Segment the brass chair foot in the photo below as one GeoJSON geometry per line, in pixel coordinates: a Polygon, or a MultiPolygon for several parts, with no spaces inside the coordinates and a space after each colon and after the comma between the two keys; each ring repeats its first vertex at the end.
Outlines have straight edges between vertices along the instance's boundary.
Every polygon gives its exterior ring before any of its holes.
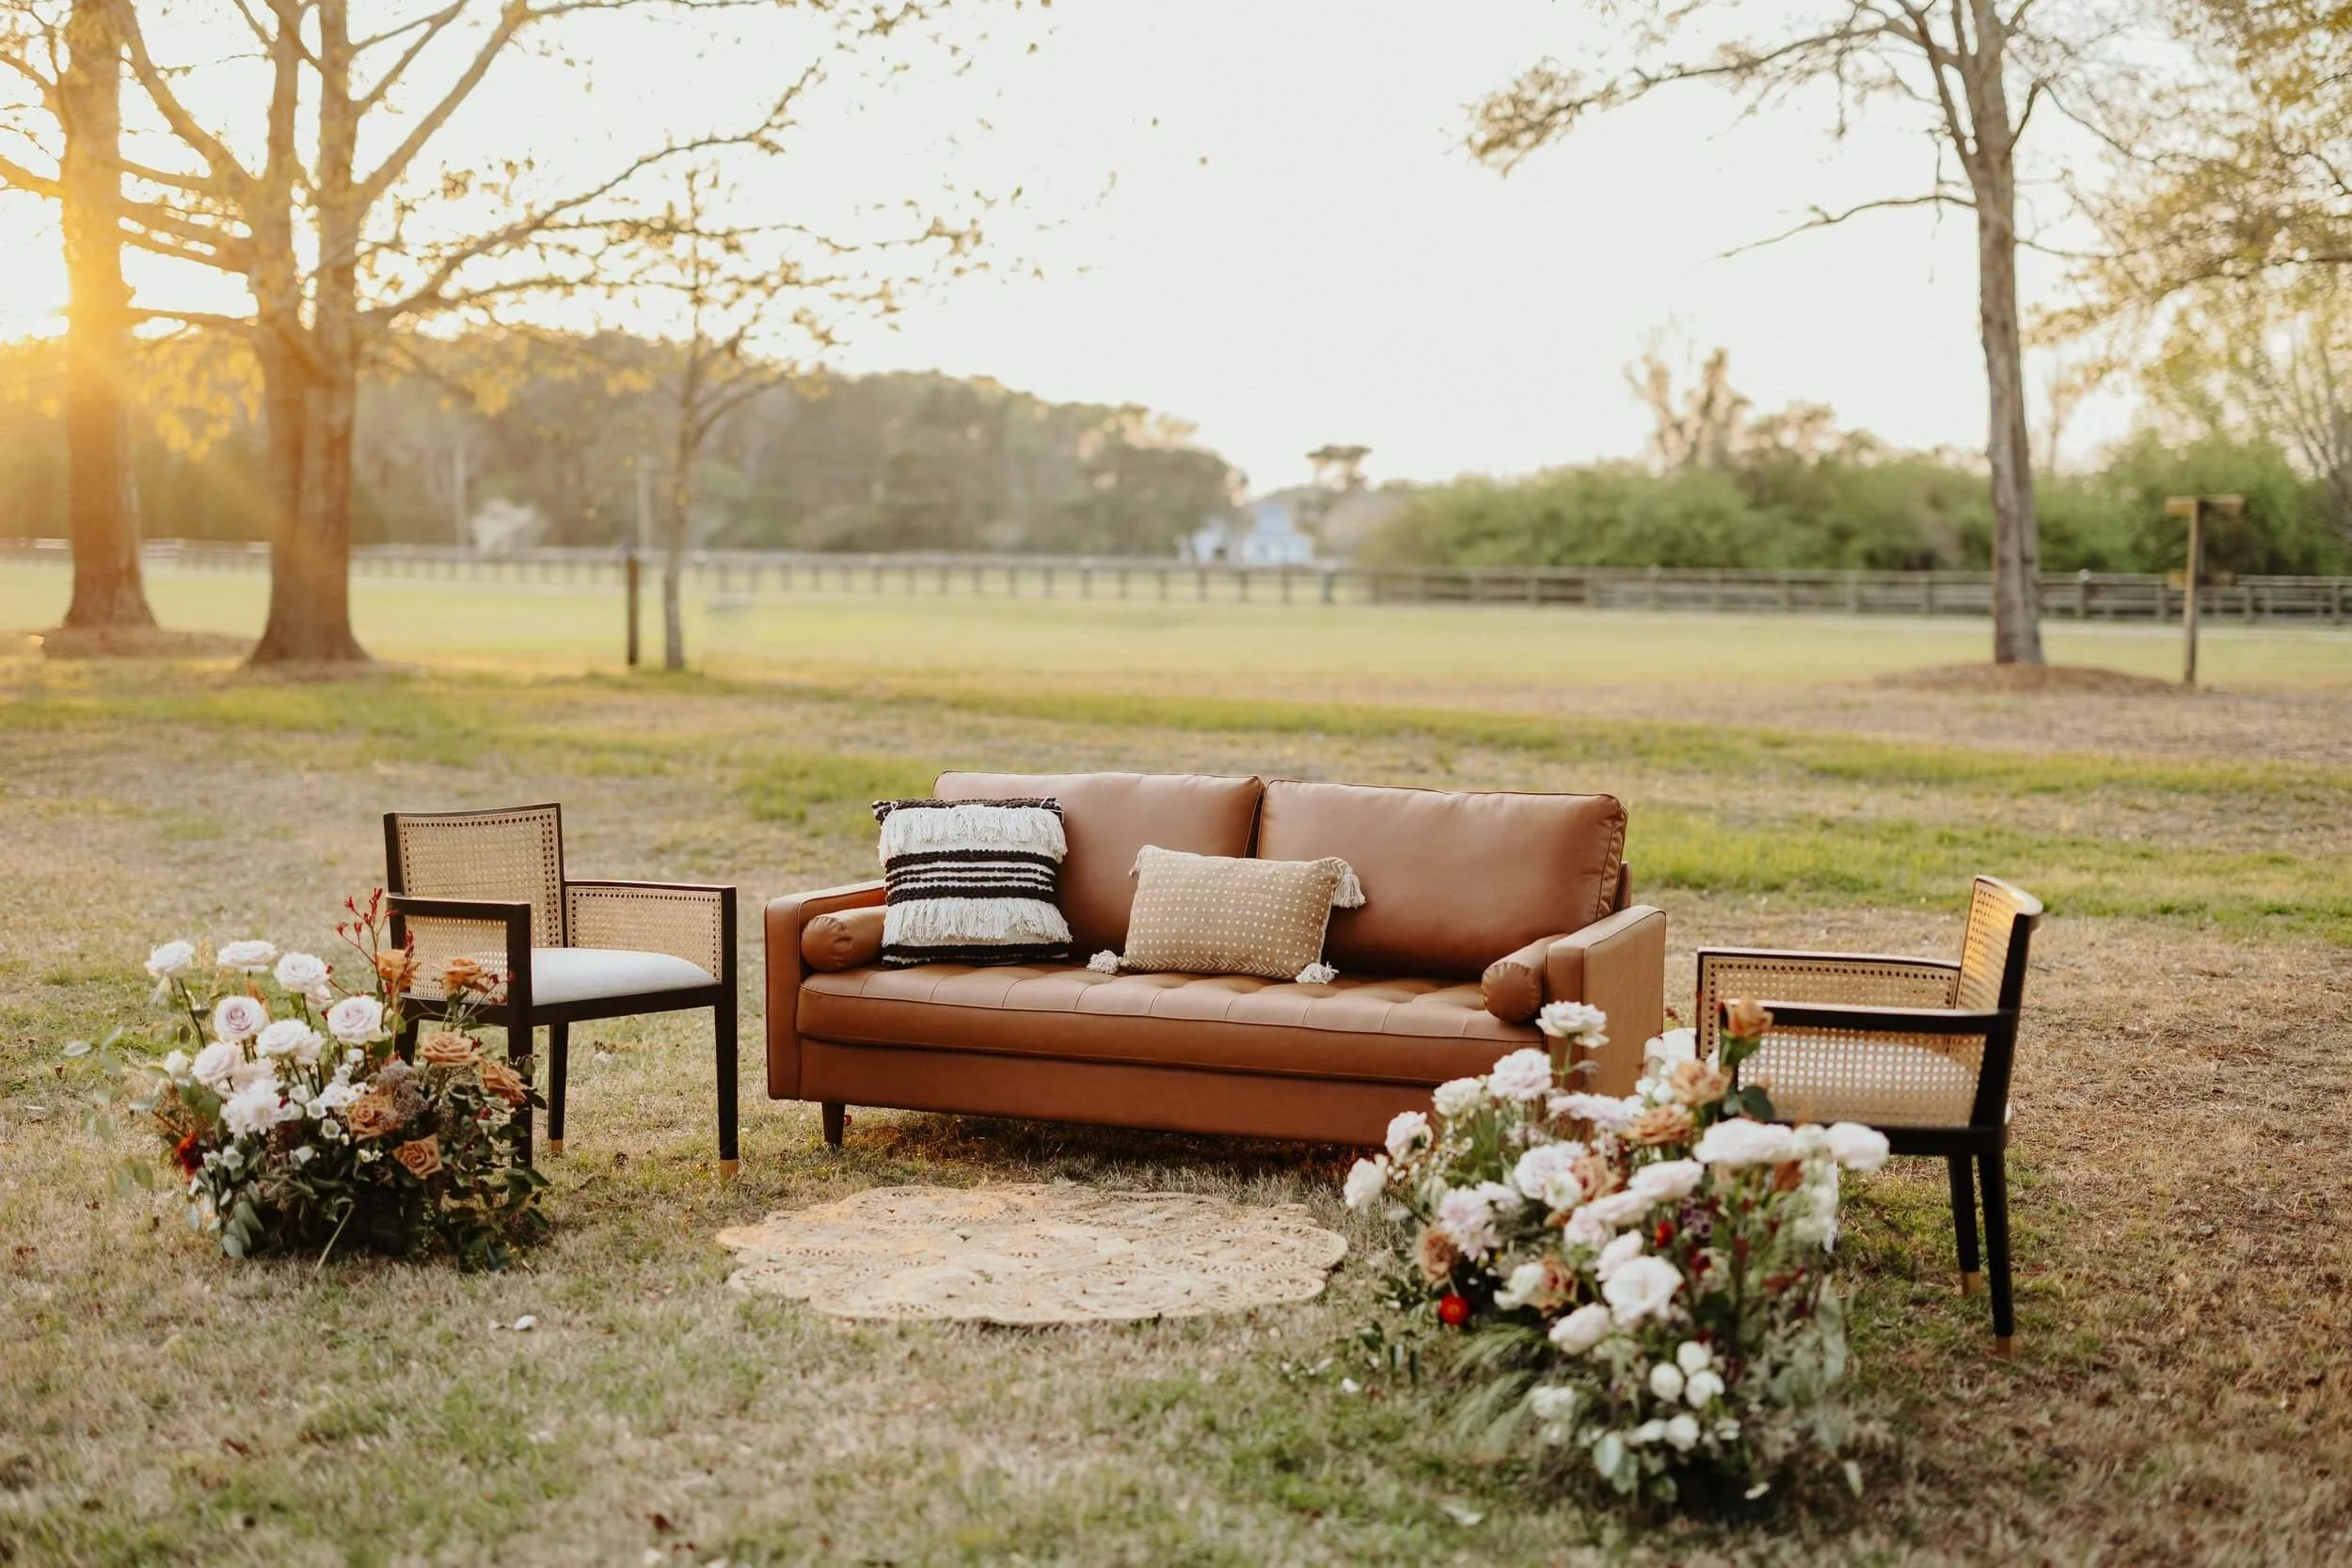
{"type": "Polygon", "coordinates": [[[564,1139],[550,1139],[546,1141],[546,1149],[550,1156],[561,1157],[564,1152],[564,1139]]]}
{"type": "Polygon", "coordinates": [[[1975,1296],[1983,1290],[1982,1275],[1979,1271],[1963,1271],[1960,1275],[1961,1292],[1963,1297],[1975,1296]]]}
{"type": "Polygon", "coordinates": [[[1994,1354],[2001,1359],[2010,1360],[2015,1359],[2015,1352],[2012,1336],[1994,1336],[1994,1354]]]}
{"type": "Polygon", "coordinates": [[[739,1168],[739,1159],[722,1159],[719,1163],[720,1179],[723,1181],[731,1181],[737,1178],[739,1168]]]}

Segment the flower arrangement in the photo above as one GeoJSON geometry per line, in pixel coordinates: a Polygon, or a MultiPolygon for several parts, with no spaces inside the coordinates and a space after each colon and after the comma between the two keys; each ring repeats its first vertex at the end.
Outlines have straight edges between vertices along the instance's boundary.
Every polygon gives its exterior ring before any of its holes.
{"type": "Polygon", "coordinates": [[[1842,1170],[1875,1170],[1888,1154],[1884,1136],[1864,1126],[1779,1126],[1763,1089],[1734,1086],[1736,1066],[1757,1049],[1772,1020],[1760,1006],[1734,1004],[1717,1061],[1699,1061],[1689,1029],[1650,1041],[1645,1076],[1623,1100],[1568,1088],[1574,1047],[1606,1044],[1604,1014],[1575,1003],[1547,1006],[1537,1022],[1554,1048],[1513,1051],[1483,1077],[1453,1080],[1434,1091],[1434,1116],[1406,1111],[1390,1123],[1385,1154],[1355,1164],[1344,1188],[1351,1208],[1382,1208],[1410,1231],[1409,1272],[1399,1282],[1399,1298],[1470,1337],[1459,1363],[1476,1385],[1463,1410],[1470,1424],[1532,1442],[1539,1462],[1561,1469],[1580,1463],[1618,1495],[1654,1504],[1704,1496],[1760,1498],[1802,1450],[1836,1451],[1846,1426],[1836,1392],[1847,1364],[1842,1312],[1831,1275],[1842,1170]]]}
{"type": "MultiPolygon", "coordinates": [[[[485,1053],[470,1022],[503,978],[471,958],[453,958],[442,972],[450,1010],[406,1061],[398,1053],[402,998],[418,974],[413,945],[389,943],[389,907],[380,890],[362,901],[346,899],[337,936],[357,955],[355,985],[324,958],[258,940],[230,941],[212,952],[183,940],[154,947],[145,967],[168,1019],[125,1046],[125,1030],[67,1047],[69,1056],[94,1057],[109,1085],[97,1095],[151,1121],[188,1195],[190,1223],[233,1258],[317,1247],[320,1264],[342,1243],[402,1256],[440,1246],[468,1267],[502,1266],[513,1243],[538,1232],[537,1195],[545,1180],[523,1161],[516,1112],[541,1102],[522,1073],[485,1053]]],[[[151,1184],[148,1164],[132,1161],[122,1179],[151,1184]]]]}

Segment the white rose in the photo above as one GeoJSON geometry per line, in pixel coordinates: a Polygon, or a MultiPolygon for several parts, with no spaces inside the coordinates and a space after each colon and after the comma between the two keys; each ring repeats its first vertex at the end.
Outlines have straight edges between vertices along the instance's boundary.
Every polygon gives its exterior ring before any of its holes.
{"type": "Polygon", "coordinates": [[[1826,1131],[1818,1125],[1804,1124],[1793,1129],[1792,1146],[1795,1156],[1801,1159],[1809,1159],[1828,1151],[1830,1146],[1826,1131]]]}
{"type": "Polygon", "coordinates": [[[1486,1080],[1486,1087],[1499,1100],[1530,1103],[1547,1095],[1552,1086],[1552,1064],[1548,1053],[1534,1048],[1525,1048],[1506,1054],[1497,1061],[1486,1080]]]}
{"type": "Polygon", "coordinates": [[[1686,1376],[1694,1375],[1708,1369],[1712,1364],[1712,1354],[1706,1345],[1694,1340],[1685,1340],[1678,1345],[1676,1357],[1678,1368],[1686,1376]]]}
{"type": "Polygon", "coordinates": [[[1639,1231],[1629,1231],[1613,1239],[1604,1246],[1595,1263],[1595,1276],[1605,1282],[1626,1262],[1643,1253],[1645,1241],[1639,1231]]]}
{"type": "Polygon", "coordinates": [[[1601,1290],[1611,1307],[1613,1321],[1620,1326],[1631,1326],[1646,1319],[1663,1319],[1671,1308],[1674,1297],[1685,1281],[1672,1263],[1652,1255],[1630,1259],[1616,1269],[1601,1290]]]}
{"type": "Polygon", "coordinates": [[[1597,1250],[1604,1246],[1613,1236],[1613,1228],[1592,1212],[1590,1205],[1572,1212],[1563,1230],[1563,1239],[1566,1244],[1586,1246],[1597,1250]]]}
{"type": "Polygon", "coordinates": [[[1608,1335],[1613,1323],[1610,1308],[1599,1304],[1589,1304],[1578,1308],[1555,1323],[1549,1332],[1549,1339],[1556,1347],[1571,1354],[1582,1354],[1589,1351],[1608,1335]]]}
{"type": "Polygon", "coordinates": [[[1704,1175],[1705,1166],[1693,1160],[1677,1160],[1654,1163],[1636,1170],[1629,1180],[1628,1190],[1640,1194],[1654,1202],[1680,1200],[1693,1191],[1704,1175]]]}
{"type": "Polygon", "coordinates": [[[1828,1152],[1840,1167],[1865,1173],[1874,1171],[1882,1166],[1889,1155],[1889,1143],[1884,1135],[1874,1129],[1851,1122],[1840,1122],[1826,1129],[1828,1152]]]}
{"type": "Polygon", "coordinates": [[[264,1133],[294,1113],[282,1102],[278,1081],[273,1076],[264,1076],[241,1088],[224,1102],[221,1112],[222,1119],[231,1133],[240,1136],[264,1133]]]}
{"type": "Polygon", "coordinates": [[[1573,1207],[1582,1195],[1571,1167],[1586,1152],[1581,1144],[1567,1142],[1538,1145],[1523,1153],[1514,1165],[1512,1180],[1521,1193],[1555,1211],[1573,1207]]]}
{"type": "Polygon", "coordinates": [[[328,981],[329,966],[315,955],[290,951],[278,958],[273,973],[278,984],[290,992],[311,996],[328,981]]]}
{"type": "Polygon", "coordinates": [[[199,1084],[217,1094],[225,1091],[231,1073],[245,1059],[236,1045],[215,1039],[200,1049],[190,1065],[189,1073],[199,1084]]]}
{"type": "Polygon", "coordinates": [[[1645,1043],[1645,1059],[1669,1068],[1680,1062],[1697,1060],[1695,1029],[1685,1027],[1666,1031],[1645,1043]]]}
{"type": "Polygon", "coordinates": [[[175,1083],[185,1082],[190,1073],[190,1058],[183,1050],[174,1049],[165,1057],[160,1065],[163,1071],[168,1079],[175,1083]]]}
{"type": "Polygon", "coordinates": [[[1386,1147],[1391,1159],[1401,1161],[1414,1149],[1431,1140],[1432,1132],[1427,1116],[1418,1111],[1406,1111],[1393,1117],[1388,1126],[1385,1136],[1386,1147]]]}
{"type": "Polygon", "coordinates": [[[1538,1419],[1547,1422],[1565,1422],[1572,1419],[1581,1400],[1581,1391],[1572,1386],[1545,1386],[1532,1389],[1529,1398],[1531,1409],[1538,1419]]]}
{"type": "Polygon", "coordinates": [[[1679,1414],[1666,1421],[1663,1435],[1666,1442],[1679,1451],[1687,1451],[1697,1444],[1701,1434],[1700,1428],[1693,1418],[1686,1414],[1679,1414]]]}
{"type": "Polygon", "coordinates": [[[1363,1210],[1375,1202],[1387,1188],[1387,1168],[1384,1161],[1359,1159],[1353,1165],[1345,1180],[1343,1194],[1347,1207],[1353,1210],[1363,1210]]]}
{"type": "MultiPolygon", "coordinates": [[[[1607,1015],[1600,1009],[1577,1002],[1553,1002],[1539,1009],[1535,1022],[1540,1031],[1551,1037],[1561,1039],[1597,1037],[1606,1024],[1607,1015]]],[[[1596,1045],[1605,1043],[1604,1039],[1593,1038],[1590,1042],[1596,1045]]]]}
{"type": "Polygon", "coordinates": [[[1548,1107],[1551,1115],[1585,1121],[1603,1131],[1623,1132],[1645,1107],[1639,1097],[1620,1099],[1580,1092],[1552,1097],[1548,1107]]]}
{"type": "Polygon", "coordinates": [[[1607,1195],[1585,1204],[1578,1212],[1591,1215],[1595,1223],[1613,1230],[1634,1223],[1644,1217],[1652,1206],[1652,1199],[1639,1191],[1628,1190],[1607,1195]]]}
{"type": "Polygon", "coordinates": [[[1693,1158],[1705,1164],[1736,1166],[1782,1164],[1795,1157],[1795,1135],[1788,1127],[1742,1118],[1723,1119],[1708,1128],[1692,1152],[1693,1158]]]}
{"type": "Polygon", "coordinates": [[[1507,1212],[1517,1209],[1521,1201],[1518,1193],[1499,1183],[1486,1182],[1473,1187],[1448,1191],[1438,1206],[1437,1225],[1466,1256],[1481,1260],[1502,1243],[1495,1219],[1498,1209],[1507,1212]]]}
{"type": "Polygon", "coordinates": [[[1671,1402],[1678,1401],[1684,1396],[1685,1376],[1674,1363],[1662,1361],[1652,1366],[1646,1382],[1653,1396],[1661,1401],[1671,1402]]]}
{"type": "Polygon", "coordinates": [[[322,1087],[312,1102],[314,1110],[321,1117],[346,1107],[358,1100],[364,1092],[362,1086],[350,1082],[346,1076],[339,1072],[336,1078],[322,1087]]]}
{"type": "Polygon", "coordinates": [[[329,1030],[339,1041],[350,1046],[364,1045],[386,1037],[382,1005],[373,996],[356,995],[342,999],[326,1012],[326,1021],[329,1030]]]}
{"type": "Polygon", "coordinates": [[[254,974],[266,970],[278,954],[274,943],[261,940],[246,940],[224,943],[215,957],[218,967],[224,970],[254,974]]]}
{"type": "Polygon", "coordinates": [[[266,1058],[241,1059],[230,1068],[228,1077],[231,1091],[243,1091],[250,1085],[263,1080],[276,1081],[276,1063],[266,1058]]]}
{"type": "Polygon", "coordinates": [[[153,948],[144,966],[149,974],[160,981],[167,980],[183,974],[188,969],[195,956],[195,946],[186,941],[172,941],[153,948]]]}
{"type": "Polygon", "coordinates": [[[1724,1385],[1719,1374],[1710,1370],[1703,1370],[1687,1375],[1683,1400],[1693,1409],[1704,1409],[1707,1404],[1724,1394],[1724,1385]]]}
{"type": "Polygon", "coordinates": [[[261,1031],[255,1039],[255,1049],[262,1055],[267,1057],[294,1056],[307,1046],[311,1060],[315,1062],[321,1041],[316,1032],[299,1019],[275,1021],[261,1031]]]}
{"type": "Polygon", "coordinates": [[[1434,1092],[1433,1101],[1436,1110],[1442,1116],[1452,1119],[1470,1114],[1484,1107],[1488,1101],[1486,1087],[1482,1080],[1475,1078],[1460,1078],[1441,1084],[1434,1092]]]}
{"type": "Polygon", "coordinates": [[[212,1014],[213,1030],[219,1039],[232,1042],[245,1040],[256,1035],[271,1022],[265,1006],[258,1000],[239,993],[220,998],[212,1014]]]}
{"type": "Polygon", "coordinates": [[[1502,1288],[1497,1291],[1494,1300],[1497,1307],[1511,1310],[1526,1306],[1543,1283],[1546,1268],[1539,1262],[1527,1262],[1519,1265],[1513,1270],[1502,1288]]]}

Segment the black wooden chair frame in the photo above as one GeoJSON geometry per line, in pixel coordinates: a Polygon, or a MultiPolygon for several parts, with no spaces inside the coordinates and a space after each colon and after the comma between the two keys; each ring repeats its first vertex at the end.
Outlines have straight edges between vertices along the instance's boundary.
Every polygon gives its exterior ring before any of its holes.
{"type": "MultiPolygon", "coordinates": [[[[549,1035],[547,1143],[550,1153],[563,1153],[569,1030],[574,1022],[708,1008],[713,1014],[719,1159],[723,1177],[732,1177],[739,1170],[738,1115],[739,1000],[737,890],[733,886],[566,878],[556,868],[564,899],[553,915],[564,947],[571,947],[568,911],[573,889],[710,895],[718,900],[720,974],[711,985],[547,1004],[534,1001],[532,981],[533,904],[529,900],[446,898],[404,892],[398,837],[400,822],[470,817],[474,813],[387,814],[384,820],[391,939],[396,945],[406,942],[412,922],[443,921],[498,925],[503,932],[503,989],[495,1000],[468,1007],[474,1018],[506,1030],[510,1063],[532,1083],[535,1030],[544,1024],[549,1035]]],[[[420,1022],[449,1017],[453,1005],[446,998],[408,993],[401,998],[402,1030],[398,1045],[404,1058],[412,1056],[420,1022]]],[[[516,1113],[526,1164],[532,1159],[532,1116],[527,1103],[516,1113]]]]}

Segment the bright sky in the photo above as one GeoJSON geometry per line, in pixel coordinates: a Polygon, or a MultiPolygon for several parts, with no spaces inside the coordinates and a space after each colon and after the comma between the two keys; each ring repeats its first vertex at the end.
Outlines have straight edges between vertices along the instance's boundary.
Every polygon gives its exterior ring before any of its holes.
{"type": "MultiPolygon", "coordinates": [[[[1037,267],[963,281],[912,305],[891,330],[857,330],[835,361],[847,371],[906,368],[990,376],[1049,398],[1142,403],[1186,420],[1265,489],[1305,478],[1305,451],[1332,440],[1369,445],[1373,478],[1437,479],[1638,452],[1647,426],[1623,372],[1661,328],[1694,348],[1728,347],[1735,383],[1765,409],[1806,399],[1902,445],[1981,447],[1985,414],[1967,214],[1894,213],[1726,259],[1722,253],[1787,229],[1808,210],[1924,188],[1934,149],[1892,104],[1837,142],[1826,102],[1802,103],[1750,120],[1702,88],[1594,121],[1505,179],[1471,164],[1460,147],[1469,103],[1543,55],[1584,59],[1609,36],[1588,8],[1541,0],[1062,0],[1049,10],[973,6],[955,33],[974,51],[961,77],[915,39],[895,45],[914,69],[891,82],[840,75],[810,103],[772,198],[794,215],[927,194],[941,183],[1024,193],[1016,211],[991,223],[1003,258],[1037,267]]],[[[566,40],[597,87],[583,99],[579,68],[544,56],[501,66],[450,134],[533,150],[550,167],[576,165],[772,89],[802,58],[775,29],[723,39],[596,19],[566,40]]],[[[37,204],[0,197],[0,336],[53,329],[61,285],[54,229],[37,204]]],[[[2061,452],[2077,462],[2125,427],[2129,408],[2112,397],[2075,415],[2061,452]]],[[[199,298],[167,262],[139,272],[145,297],[199,298]]],[[[2058,299],[2058,264],[2025,257],[2028,303],[2058,299]]],[[[212,100],[225,119],[252,114],[253,97],[223,85],[212,100]]]]}

